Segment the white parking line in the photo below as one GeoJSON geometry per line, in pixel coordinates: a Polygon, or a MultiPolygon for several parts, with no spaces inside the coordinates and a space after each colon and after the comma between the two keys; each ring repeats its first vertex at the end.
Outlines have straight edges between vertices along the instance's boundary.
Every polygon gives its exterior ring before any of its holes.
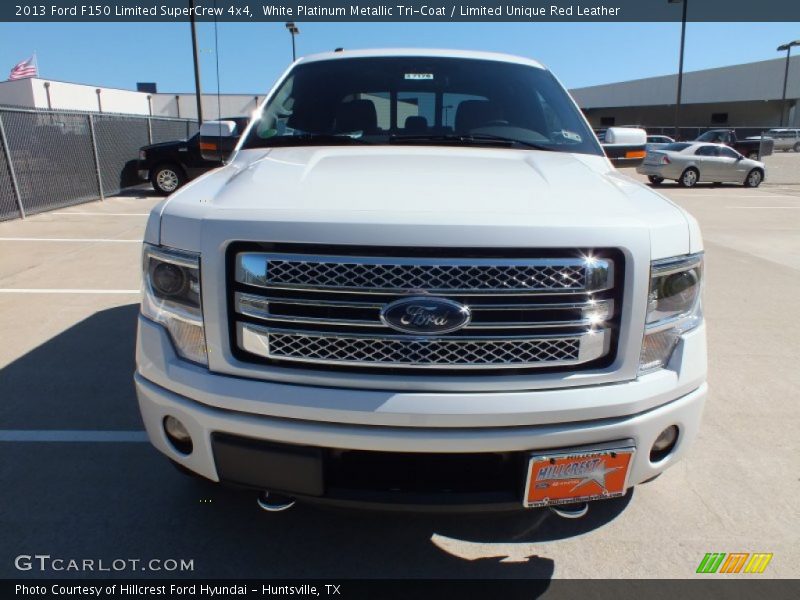
{"type": "Polygon", "coordinates": [[[50,213],[54,215],[65,216],[73,215],[86,216],[149,216],[149,213],[120,213],[98,212],[85,212],[65,211],[50,213]]]}
{"type": "Polygon", "coordinates": [[[88,243],[92,242],[99,243],[142,243],[142,239],[118,239],[96,238],[46,238],[24,237],[0,237],[0,242],[8,241],[19,242],[63,242],[88,243]]]}
{"type": "Polygon", "coordinates": [[[34,288],[0,288],[0,293],[23,294],[137,294],[141,293],[141,289],[62,289],[56,288],[52,289],[34,288]]]}
{"type": "Polygon", "coordinates": [[[148,441],[146,431],[102,430],[0,430],[0,442],[33,442],[37,443],[48,442],[61,442],[74,443],[78,442],[123,443],[142,443],[148,441]]]}
{"type": "Polygon", "coordinates": [[[800,206],[735,206],[727,206],[724,208],[733,209],[800,209],[800,206]]]}

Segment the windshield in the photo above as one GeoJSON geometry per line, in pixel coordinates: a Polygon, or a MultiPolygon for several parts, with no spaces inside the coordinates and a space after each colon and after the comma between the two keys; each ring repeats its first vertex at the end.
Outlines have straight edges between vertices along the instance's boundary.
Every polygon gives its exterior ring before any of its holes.
{"type": "Polygon", "coordinates": [[[665,146],[660,149],[662,150],[679,152],[687,148],[693,144],[687,143],[670,143],[665,146]]]}
{"type": "Polygon", "coordinates": [[[595,137],[563,88],[548,71],[530,66],[493,61],[452,58],[411,57],[384,57],[330,60],[301,64],[294,68],[271,98],[242,145],[243,149],[293,145],[336,144],[416,144],[505,146],[602,155],[602,151],[595,137]]]}
{"type": "Polygon", "coordinates": [[[727,132],[723,131],[719,131],[711,130],[699,136],[696,140],[697,141],[709,142],[714,143],[724,142],[728,136],[727,132]]]}

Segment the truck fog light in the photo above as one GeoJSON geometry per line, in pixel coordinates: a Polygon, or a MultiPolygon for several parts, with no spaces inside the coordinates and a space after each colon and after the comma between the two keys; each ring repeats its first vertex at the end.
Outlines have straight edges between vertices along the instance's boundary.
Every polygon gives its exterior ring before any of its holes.
{"type": "Polygon", "coordinates": [[[677,426],[672,425],[661,432],[655,441],[651,449],[650,456],[650,461],[654,463],[663,460],[673,449],[678,438],[679,431],[677,426]]]}
{"type": "Polygon", "coordinates": [[[166,416],[163,421],[163,425],[166,436],[177,451],[183,454],[190,454],[193,449],[193,445],[190,434],[182,422],[172,416],[166,416]]]}

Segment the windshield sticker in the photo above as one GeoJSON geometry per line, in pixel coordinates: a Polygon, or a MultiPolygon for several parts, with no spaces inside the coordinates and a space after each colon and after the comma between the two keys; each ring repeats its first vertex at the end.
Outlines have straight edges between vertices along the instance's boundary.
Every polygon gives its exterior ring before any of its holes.
{"type": "Polygon", "coordinates": [[[561,133],[564,138],[570,140],[580,143],[582,141],[582,137],[577,133],[566,130],[562,130],[561,133]]]}
{"type": "Polygon", "coordinates": [[[433,80],[435,76],[431,73],[405,73],[404,80],[433,80]]]}

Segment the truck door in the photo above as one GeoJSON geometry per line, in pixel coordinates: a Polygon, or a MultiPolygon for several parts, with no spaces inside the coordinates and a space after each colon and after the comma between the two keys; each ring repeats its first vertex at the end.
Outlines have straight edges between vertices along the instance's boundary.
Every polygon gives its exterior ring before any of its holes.
{"type": "Polygon", "coordinates": [[[186,152],[181,152],[181,161],[189,178],[194,178],[213,168],[220,166],[220,162],[205,160],[201,155],[199,144],[200,137],[198,132],[187,141],[186,148],[186,152]]]}

